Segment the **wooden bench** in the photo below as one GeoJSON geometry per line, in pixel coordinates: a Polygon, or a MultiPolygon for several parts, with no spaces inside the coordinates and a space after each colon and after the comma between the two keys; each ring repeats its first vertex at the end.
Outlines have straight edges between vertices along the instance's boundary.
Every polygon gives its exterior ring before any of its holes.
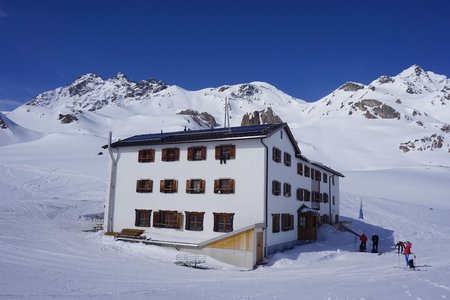
{"type": "Polygon", "coordinates": [[[126,229],[122,229],[120,233],[117,234],[115,238],[118,239],[124,238],[125,239],[134,239],[139,240],[146,239],[146,236],[142,235],[145,231],[146,230],[124,228],[126,229]]]}
{"type": "Polygon", "coordinates": [[[197,267],[198,264],[205,263],[206,261],[206,255],[202,254],[177,254],[176,257],[176,264],[180,265],[184,265],[190,267],[197,267]]]}

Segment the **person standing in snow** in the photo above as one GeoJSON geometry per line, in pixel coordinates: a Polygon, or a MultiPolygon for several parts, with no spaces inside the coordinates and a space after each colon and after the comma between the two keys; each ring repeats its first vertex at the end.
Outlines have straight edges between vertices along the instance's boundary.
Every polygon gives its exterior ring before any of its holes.
{"type": "Polygon", "coordinates": [[[372,253],[378,253],[378,247],[379,237],[378,235],[374,233],[372,236],[372,253]]]}
{"type": "Polygon", "coordinates": [[[360,252],[365,252],[366,250],[366,243],[368,239],[366,235],[363,232],[359,238],[361,243],[360,244],[360,252]]]}
{"type": "Polygon", "coordinates": [[[412,245],[408,240],[406,243],[404,252],[403,252],[405,256],[406,263],[406,267],[410,266],[409,265],[409,255],[412,254],[411,249],[412,245]]]}
{"type": "Polygon", "coordinates": [[[396,245],[397,250],[398,248],[398,254],[403,253],[405,247],[403,246],[405,246],[403,242],[401,241],[399,241],[396,245]]]}

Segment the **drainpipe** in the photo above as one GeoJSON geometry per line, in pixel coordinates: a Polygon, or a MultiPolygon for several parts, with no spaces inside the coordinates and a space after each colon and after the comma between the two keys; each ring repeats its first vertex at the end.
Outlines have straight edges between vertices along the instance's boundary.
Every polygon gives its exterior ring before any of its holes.
{"type": "Polygon", "coordinates": [[[329,184],[329,200],[328,198],[329,204],[329,224],[332,225],[331,207],[332,203],[331,186],[332,179],[335,175],[334,173],[333,175],[329,176],[328,182],[329,184]]]}
{"type": "Polygon", "coordinates": [[[264,256],[267,257],[267,237],[268,217],[268,155],[269,151],[267,145],[263,143],[263,138],[260,139],[261,144],[265,147],[265,194],[264,219],[264,228],[265,232],[264,237],[264,256]]]}
{"type": "Polygon", "coordinates": [[[111,160],[111,165],[110,186],[108,204],[108,212],[107,221],[106,232],[112,232],[113,230],[113,217],[115,198],[116,179],[117,175],[117,165],[118,157],[114,157],[114,156],[111,145],[112,139],[112,132],[110,131],[109,130],[108,149],[111,160]]]}

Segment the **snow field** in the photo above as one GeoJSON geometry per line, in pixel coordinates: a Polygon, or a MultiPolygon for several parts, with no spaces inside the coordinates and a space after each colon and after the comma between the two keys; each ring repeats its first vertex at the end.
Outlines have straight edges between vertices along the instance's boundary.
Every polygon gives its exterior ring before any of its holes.
{"type": "Polygon", "coordinates": [[[122,299],[126,298],[149,299],[421,299],[446,299],[450,297],[450,258],[446,253],[450,251],[449,190],[445,183],[449,177],[447,168],[437,167],[344,172],[349,177],[342,179],[341,212],[344,219],[351,221],[353,230],[364,232],[370,237],[374,233],[379,234],[381,255],[357,252],[359,241],[352,234],[339,232],[327,225],[320,227],[318,242],[292,249],[269,257],[266,264],[252,271],[244,271],[208,258],[205,270],[177,266],[173,263],[178,252],[174,249],[119,242],[101,234],[81,231],[90,228],[96,223],[79,217],[102,212],[107,179],[107,155],[96,156],[106,139],[86,135],[54,134],[36,141],[0,147],[0,299],[26,298],[31,299],[122,299]],[[396,240],[411,240],[421,272],[403,270],[404,258],[393,250],[396,240]],[[364,220],[357,220],[361,198],[364,206],[364,220]],[[436,191],[433,197],[423,200],[428,191],[436,191]]]}

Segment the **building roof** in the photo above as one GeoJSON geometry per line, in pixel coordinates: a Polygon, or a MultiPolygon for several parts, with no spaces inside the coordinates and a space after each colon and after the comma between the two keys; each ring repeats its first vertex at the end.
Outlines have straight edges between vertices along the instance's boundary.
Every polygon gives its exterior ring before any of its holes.
{"type": "MultiPolygon", "coordinates": [[[[200,141],[235,139],[260,138],[269,136],[282,128],[287,128],[289,138],[292,139],[293,144],[298,148],[297,144],[286,123],[282,123],[280,124],[268,124],[248,126],[244,126],[225,128],[215,128],[199,130],[189,130],[174,132],[136,135],[113,143],[110,146],[114,148],[120,147],[165,144],[182,143],[188,143],[200,141]]],[[[298,151],[300,153],[299,148],[298,151]]]]}

